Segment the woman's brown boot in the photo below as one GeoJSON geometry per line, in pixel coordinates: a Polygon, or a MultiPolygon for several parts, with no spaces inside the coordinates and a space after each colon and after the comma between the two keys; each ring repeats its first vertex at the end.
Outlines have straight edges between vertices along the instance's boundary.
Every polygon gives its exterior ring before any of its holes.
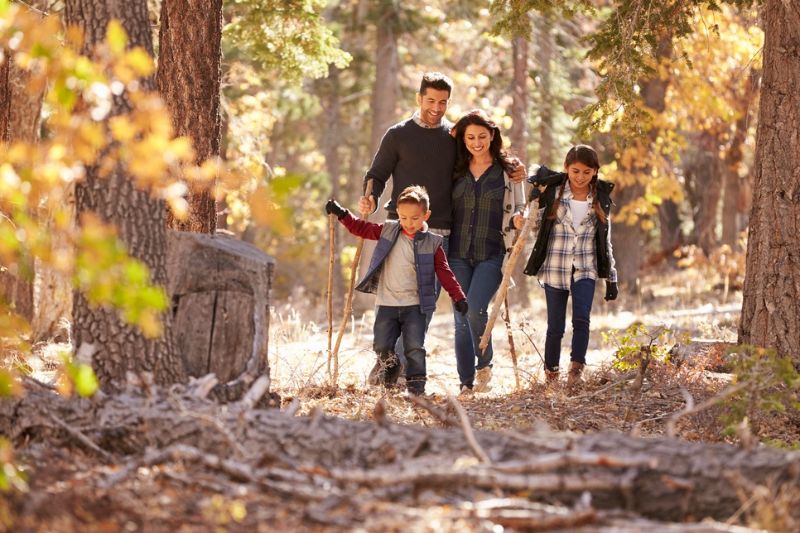
{"type": "Polygon", "coordinates": [[[557,367],[551,370],[545,369],[545,385],[549,387],[553,386],[558,384],[559,380],[559,368],[557,367]]]}
{"type": "Polygon", "coordinates": [[[567,383],[567,388],[574,388],[579,386],[583,383],[583,379],[581,377],[582,372],[585,366],[585,364],[572,361],[568,370],[567,383]]]}

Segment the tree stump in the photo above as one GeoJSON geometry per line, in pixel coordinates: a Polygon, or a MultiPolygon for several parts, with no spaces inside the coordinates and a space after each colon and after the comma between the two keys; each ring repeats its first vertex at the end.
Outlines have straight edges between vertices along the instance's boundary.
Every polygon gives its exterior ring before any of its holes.
{"type": "Polygon", "coordinates": [[[269,297],[274,267],[274,260],[254,246],[228,236],[170,231],[168,238],[167,266],[168,274],[168,291],[171,298],[173,318],[173,340],[190,376],[201,376],[214,372],[221,385],[216,388],[217,397],[229,401],[237,399],[259,375],[269,375],[268,361],[269,297]]]}

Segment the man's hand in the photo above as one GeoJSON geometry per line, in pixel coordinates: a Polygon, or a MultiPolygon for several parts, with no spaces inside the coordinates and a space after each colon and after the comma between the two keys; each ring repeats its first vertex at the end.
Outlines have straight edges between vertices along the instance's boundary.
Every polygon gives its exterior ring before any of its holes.
{"type": "Polygon", "coordinates": [[[521,182],[527,178],[527,169],[518,158],[513,158],[511,161],[512,166],[512,170],[509,176],[512,182],[517,183],[521,182]]]}
{"type": "Polygon", "coordinates": [[[329,199],[325,206],[325,211],[330,215],[335,215],[339,220],[348,214],[348,210],[342,207],[337,201],[333,199],[329,199]]]}
{"type": "Polygon", "coordinates": [[[607,301],[611,301],[616,299],[618,295],[618,286],[616,282],[606,282],[606,294],[604,299],[607,301]]]}
{"type": "Polygon", "coordinates": [[[514,227],[518,230],[521,230],[525,222],[525,217],[521,214],[515,214],[512,219],[514,227]]]}
{"type": "Polygon", "coordinates": [[[454,307],[456,311],[463,315],[466,315],[468,311],[468,304],[466,299],[461,300],[454,303],[454,307]]]}
{"type": "Polygon", "coordinates": [[[376,206],[375,198],[372,196],[367,197],[361,196],[358,203],[359,212],[365,216],[375,212],[376,206]]]}

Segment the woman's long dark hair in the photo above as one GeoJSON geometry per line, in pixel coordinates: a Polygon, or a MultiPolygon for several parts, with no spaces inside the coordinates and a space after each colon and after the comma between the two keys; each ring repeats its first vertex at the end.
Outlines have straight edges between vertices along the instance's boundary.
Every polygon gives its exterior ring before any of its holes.
{"type": "Polygon", "coordinates": [[[483,127],[493,134],[489,149],[493,159],[497,160],[506,172],[510,172],[512,168],[509,154],[503,148],[503,141],[499,128],[483,110],[476,109],[470,111],[458,120],[451,130],[451,134],[456,140],[456,160],[454,174],[454,179],[460,178],[467,173],[472,156],[466,146],[464,137],[466,128],[471,125],[475,125],[483,127]]]}
{"type": "MultiPolygon", "coordinates": [[[[574,163],[579,162],[598,172],[600,167],[598,153],[590,145],[574,145],[568,152],[565,158],[565,169],[574,163]]],[[[590,193],[593,199],[592,203],[592,207],[598,219],[605,224],[607,218],[600,205],[596,189],[597,175],[596,173],[590,184],[590,193]]],[[[548,216],[548,219],[555,219],[568,178],[561,185],[557,198],[548,216]]]]}

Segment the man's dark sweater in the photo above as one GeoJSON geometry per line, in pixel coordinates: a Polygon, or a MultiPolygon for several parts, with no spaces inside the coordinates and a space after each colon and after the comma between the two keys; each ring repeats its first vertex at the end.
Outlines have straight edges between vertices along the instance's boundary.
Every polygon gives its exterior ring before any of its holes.
{"type": "Polygon", "coordinates": [[[449,133],[451,125],[443,120],[442,124],[435,128],[422,128],[410,118],[389,128],[385,134],[371,166],[366,175],[364,180],[373,179],[373,194],[377,202],[384,190],[387,181],[392,175],[393,183],[392,199],[387,206],[390,219],[397,219],[396,200],[402,190],[411,185],[420,185],[426,188],[430,197],[432,215],[428,222],[430,228],[450,229],[452,222],[452,204],[451,200],[452,178],[455,161],[455,142],[449,133]]]}

